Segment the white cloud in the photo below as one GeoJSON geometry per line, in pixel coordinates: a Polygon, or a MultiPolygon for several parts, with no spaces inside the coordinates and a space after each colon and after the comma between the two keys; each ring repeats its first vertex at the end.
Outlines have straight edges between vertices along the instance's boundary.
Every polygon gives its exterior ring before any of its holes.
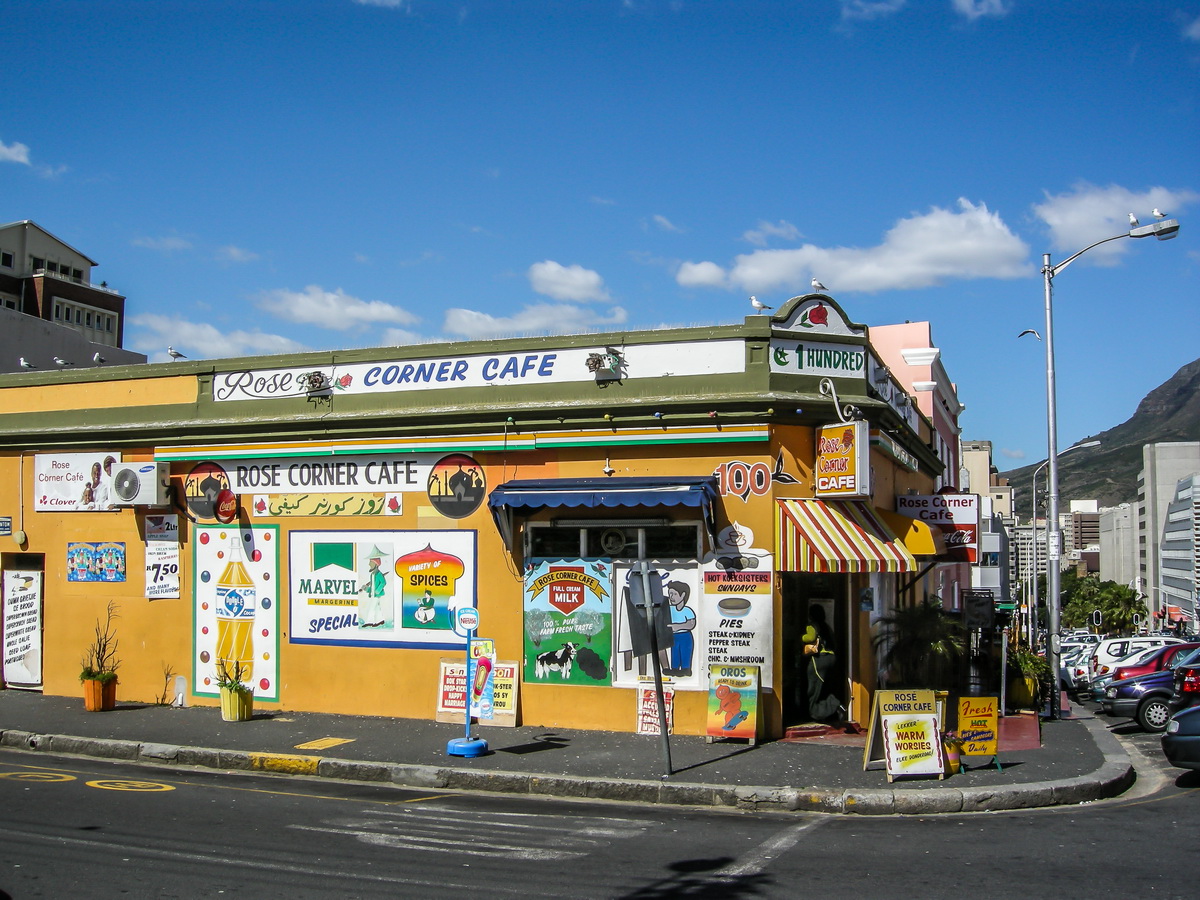
{"type": "Polygon", "coordinates": [[[447,311],[443,328],[446,333],[472,339],[480,339],[511,335],[550,333],[554,334],[573,333],[622,325],[629,317],[622,307],[613,307],[607,315],[600,315],[591,308],[557,304],[538,304],[525,307],[514,316],[499,317],[478,311],[458,308],[447,311]]]}
{"type": "Polygon", "coordinates": [[[777,224],[764,221],[760,221],[756,228],[748,230],[743,234],[743,239],[756,246],[766,247],[771,238],[779,238],[790,241],[800,240],[801,234],[796,226],[784,220],[780,220],[777,224]]]}
{"type": "MultiPolygon", "coordinates": [[[[1129,230],[1128,214],[1133,212],[1144,225],[1154,221],[1151,210],[1157,208],[1173,215],[1200,199],[1200,194],[1189,190],[1170,190],[1159,186],[1136,192],[1117,185],[1103,187],[1082,183],[1069,192],[1055,195],[1046,194],[1046,201],[1033,207],[1034,214],[1049,227],[1053,248],[1061,252],[1073,253],[1103,238],[1125,233],[1129,230]]],[[[1112,265],[1130,249],[1130,241],[1113,241],[1088,252],[1088,259],[1094,263],[1112,265]]]]}
{"type": "Polygon", "coordinates": [[[589,198],[590,202],[595,205],[608,206],[616,206],[616,201],[610,198],[609,198],[594,195],[589,198]]]}
{"type": "Polygon", "coordinates": [[[191,322],[183,319],[155,314],[142,314],[128,317],[127,323],[133,328],[132,349],[146,353],[152,363],[169,361],[166,349],[169,344],[184,353],[190,358],[221,358],[251,355],[267,355],[305,351],[307,347],[283,336],[256,331],[235,330],[230,332],[222,332],[211,324],[191,322]]]}
{"type": "Polygon", "coordinates": [[[217,257],[218,261],[233,263],[246,263],[255,261],[259,259],[259,255],[251,251],[231,245],[221,247],[217,249],[217,257]]]}
{"type": "Polygon", "coordinates": [[[263,293],[257,303],[260,308],[287,321],[318,325],[324,328],[342,331],[369,326],[390,324],[409,325],[420,321],[418,317],[403,309],[381,301],[365,301],[346,294],[342,289],[327,291],[316,285],[309,285],[303,291],[275,290],[263,293]]]}
{"type": "Polygon", "coordinates": [[[1198,17],[1186,25],[1183,33],[1184,37],[1189,40],[1200,41],[1200,17],[1198,17]]]}
{"type": "Polygon", "coordinates": [[[675,276],[679,285],[733,286],[756,294],[775,289],[808,290],[811,276],[846,292],[872,292],[895,289],[916,289],[938,285],[949,279],[1012,278],[1028,276],[1032,271],[1028,261],[1029,249],[987,205],[960,198],[958,211],[937,208],[899,221],[885,234],[882,244],[867,248],[842,247],[826,248],[810,244],[787,250],[760,250],[738,256],[727,273],[712,263],[684,264],[675,276]]]}
{"type": "Polygon", "coordinates": [[[652,217],[652,222],[661,230],[676,233],[682,233],[682,229],[671,222],[663,215],[657,214],[652,217]]]}
{"type": "Polygon", "coordinates": [[[12,162],[30,165],[29,150],[28,146],[18,142],[6,146],[1,140],[0,143],[0,162],[12,162]]]}
{"type": "Polygon", "coordinates": [[[955,11],[969,20],[974,21],[984,16],[998,18],[1008,15],[1012,10],[1007,0],[953,0],[952,4],[955,11]]]}
{"type": "Polygon", "coordinates": [[[530,265],[527,275],[534,291],[557,300],[574,301],[607,300],[611,299],[604,285],[602,277],[595,271],[586,269],[576,264],[565,267],[555,261],[548,260],[530,265]]]}
{"type": "Polygon", "coordinates": [[[1017,449],[1017,450],[1002,448],[1000,450],[1001,455],[1008,459],[1021,460],[1027,457],[1025,451],[1017,449]]]}
{"type": "Polygon", "coordinates": [[[685,262],[680,265],[676,273],[676,282],[685,287],[722,287],[726,285],[727,277],[725,272],[720,266],[712,262],[704,261],[699,263],[685,262]]]}
{"type": "Polygon", "coordinates": [[[136,238],[132,241],[132,245],[161,252],[171,252],[191,249],[192,245],[188,240],[175,236],[159,238],[152,238],[148,237],[136,238]]]}
{"type": "Polygon", "coordinates": [[[841,15],[843,20],[858,20],[869,21],[896,13],[906,5],[906,0],[841,0],[841,15]]]}
{"type": "Polygon", "coordinates": [[[420,342],[422,340],[421,336],[416,333],[402,329],[392,328],[387,328],[378,337],[378,346],[395,346],[412,344],[420,342]]]}
{"type": "Polygon", "coordinates": [[[354,0],[358,5],[403,9],[407,12],[411,11],[411,0],[354,0]]]}

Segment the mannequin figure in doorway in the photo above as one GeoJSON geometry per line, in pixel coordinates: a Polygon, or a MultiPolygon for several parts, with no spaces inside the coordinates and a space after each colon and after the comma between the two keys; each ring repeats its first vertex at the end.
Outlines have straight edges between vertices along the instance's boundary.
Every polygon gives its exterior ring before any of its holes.
{"type": "Polygon", "coordinates": [[[802,636],[803,652],[807,660],[806,667],[809,714],[814,721],[836,721],[843,718],[843,708],[837,692],[836,673],[838,660],[834,648],[833,634],[822,607],[814,604],[809,611],[810,624],[802,636]]]}

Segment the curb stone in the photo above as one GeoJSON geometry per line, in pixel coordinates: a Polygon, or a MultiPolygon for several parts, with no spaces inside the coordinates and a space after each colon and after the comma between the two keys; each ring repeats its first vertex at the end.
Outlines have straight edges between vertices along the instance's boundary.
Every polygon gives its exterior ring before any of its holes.
{"type": "Polygon", "coordinates": [[[923,815],[966,812],[1014,810],[1081,803],[1119,795],[1131,786],[1137,776],[1126,751],[1100,722],[1083,720],[1104,757],[1104,763],[1090,775],[1003,787],[829,790],[758,786],[734,786],[641,780],[604,780],[570,775],[528,774],[394,763],[372,763],[332,758],[180,746],[170,744],[37,733],[13,729],[0,730],[0,746],[27,751],[66,754],[157,765],[186,766],[384,783],[410,788],[467,790],[668,805],[710,806],[754,810],[811,812],[862,815],[923,815]]]}

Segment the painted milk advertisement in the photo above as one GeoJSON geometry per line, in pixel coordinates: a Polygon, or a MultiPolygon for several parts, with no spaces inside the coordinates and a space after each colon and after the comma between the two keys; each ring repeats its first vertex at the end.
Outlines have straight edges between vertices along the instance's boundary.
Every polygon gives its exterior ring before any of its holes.
{"type": "Polygon", "coordinates": [[[193,544],[194,599],[193,682],[197,696],[218,696],[218,673],[225,672],[252,688],[255,697],[270,701],[278,700],[279,681],[278,672],[279,627],[278,526],[240,526],[235,523],[228,526],[196,527],[193,544]]]}
{"type": "Polygon", "coordinates": [[[476,605],[476,532],[453,530],[447,531],[294,531],[289,538],[291,643],[453,649],[466,647],[466,637],[455,630],[457,609],[476,605]]]}
{"type": "Polygon", "coordinates": [[[530,683],[587,685],[609,685],[612,644],[612,565],[609,560],[582,560],[568,561],[536,561],[527,567],[524,580],[524,619],[525,641],[523,682],[530,683]]]}
{"type": "Polygon", "coordinates": [[[5,687],[26,688],[39,688],[42,683],[42,573],[38,571],[4,570],[3,575],[3,679],[5,687]]]}
{"type": "Polygon", "coordinates": [[[650,563],[650,569],[646,577],[658,582],[664,602],[647,617],[645,607],[636,607],[632,604],[630,583],[644,578],[639,569],[627,563],[615,565],[614,631],[616,642],[613,664],[613,686],[637,688],[654,677],[653,646],[657,644],[661,672],[676,689],[701,689],[703,685],[703,663],[701,659],[705,637],[701,600],[699,566],[696,560],[657,560],[650,563]]]}

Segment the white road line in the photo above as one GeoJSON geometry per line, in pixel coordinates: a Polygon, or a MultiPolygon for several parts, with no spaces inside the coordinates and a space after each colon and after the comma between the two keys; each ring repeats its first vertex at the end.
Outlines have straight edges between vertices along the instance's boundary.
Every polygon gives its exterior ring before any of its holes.
{"type": "Polygon", "coordinates": [[[745,854],[736,861],[713,873],[715,877],[726,878],[736,878],[760,874],[771,860],[785,853],[797,844],[805,832],[814,828],[823,823],[825,819],[814,818],[791,826],[776,834],[749,853],[745,854]]]}
{"type": "Polygon", "coordinates": [[[451,853],[473,856],[494,858],[499,857],[528,861],[539,861],[573,859],[587,854],[580,852],[543,849],[481,841],[454,840],[410,835],[388,835],[376,831],[314,826],[293,825],[288,827],[298,830],[351,836],[363,843],[379,846],[395,847],[404,849],[451,853]]]}

